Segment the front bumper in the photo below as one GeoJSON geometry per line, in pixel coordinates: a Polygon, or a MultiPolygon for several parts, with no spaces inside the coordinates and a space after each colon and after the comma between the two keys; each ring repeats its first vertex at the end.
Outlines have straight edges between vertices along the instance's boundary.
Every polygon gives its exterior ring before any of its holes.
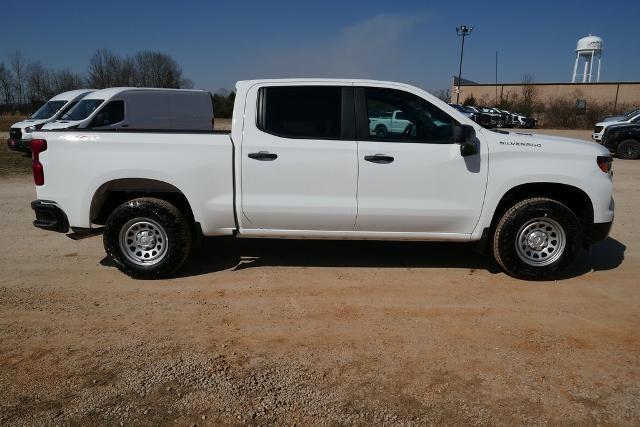
{"type": "Polygon", "coordinates": [[[31,140],[21,139],[16,139],[9,138],[7,141],[7,145],[9,149],[13,151],[22,152],[30,154],[31,152],[31,140]]]}
{"type": "Polygon", "coordinates": [[[46,200],[36,200],[31,203],[31,206],[35,213],[36,219],[33,223],[34,226],[41,229],[65,233],[69,231],[69,224],[67,216],[55,202],[46,200]]]}
{"type": "Polygon", "coordinates": [[[618,144],[615,143],[615,141],[611,141],[607,138],[603,137],[600,141],[597,141],[599,144],[608,149],[611,154],[616,154],[618,144]]]}
{"type": "Polygon", "coordinates": [[[613,222],[614,221],[602,223],[595,223],[592,225],[588,243],[591,244],[601,241],[605,240],[609,235],[613,222]]]}
{"type": "Polygon", "coordinates": [[[592,139],[596,141],[601,141],[602,139],[602,134],[598,133],[593,133],[592,135],[592,139]]]}

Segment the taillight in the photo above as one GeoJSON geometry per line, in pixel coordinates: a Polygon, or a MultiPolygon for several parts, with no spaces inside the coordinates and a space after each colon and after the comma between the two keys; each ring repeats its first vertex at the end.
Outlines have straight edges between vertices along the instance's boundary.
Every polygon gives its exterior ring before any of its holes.
{"type": "Polygon", "coordinates": [[[32,168],[34,179],[35,185],[38,186],[44,185],[44,169],[42,164],[39,159],[40,152],[41,153],[47,149],[47,144],[46,140],[42,139],[34,139],[31,141],[32,163],[32,168]]]}
{"type": "Polygon", "coordinates": [[[597,159],[597,163],[602,172],[606,173],[610,172],[612,168],[612,164],[613,160],[611,156],[598,156],[597,159]]]}

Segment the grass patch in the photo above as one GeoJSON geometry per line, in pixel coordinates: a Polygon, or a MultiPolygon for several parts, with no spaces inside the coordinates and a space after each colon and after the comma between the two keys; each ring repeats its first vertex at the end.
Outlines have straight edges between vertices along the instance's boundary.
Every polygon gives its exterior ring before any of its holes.
{"type": "Polygon", "coordinates": [[[17,115],[0,115],[0,134],[6,132],[7,134],[11,125],[17,122],[24,120],[27,116],[17,115]]]}
{"type": "Polygon", "coordinates": [[[7,147],[6,142],[8,134],[4,132],[0,132],[0,177],[16,175],[22,175],[31,173],[31,157],[23,153],[10,151],[7,147]]]}

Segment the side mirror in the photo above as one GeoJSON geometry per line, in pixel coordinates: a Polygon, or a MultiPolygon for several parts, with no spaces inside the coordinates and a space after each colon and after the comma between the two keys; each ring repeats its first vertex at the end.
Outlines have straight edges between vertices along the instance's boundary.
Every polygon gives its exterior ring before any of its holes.
{"type": "Polygon", "coordinates": [[[472,126],[468,125],[455,125],[453,129],[453,142],[460,144],[460,151],[462,156],[470,156],[478,153],[478,148],[476,144],[475,130],[472,126]]]}

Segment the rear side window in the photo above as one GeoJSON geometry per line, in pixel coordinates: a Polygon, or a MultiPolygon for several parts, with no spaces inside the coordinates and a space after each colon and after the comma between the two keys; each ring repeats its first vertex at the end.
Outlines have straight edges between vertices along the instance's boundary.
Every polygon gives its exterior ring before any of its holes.
{"type": "Polygon", "coordinates": [[[260,89],[258,113],[258,127],[264,131],[279,136],[289,138],[324,139],[337,139],[341,138],[342,98],[342,88],[338,86],[294,86],[290,87],[268,87],[260,89]]]}
{"type": "Polygon", "coordinates": [[[96,115],[92,122],[91,127],[97,127],[106,126],[118,123],[124,120],[124,101],[120,100],[115,100],[117,101],[112,101],[105,105],[96,115]]]}

